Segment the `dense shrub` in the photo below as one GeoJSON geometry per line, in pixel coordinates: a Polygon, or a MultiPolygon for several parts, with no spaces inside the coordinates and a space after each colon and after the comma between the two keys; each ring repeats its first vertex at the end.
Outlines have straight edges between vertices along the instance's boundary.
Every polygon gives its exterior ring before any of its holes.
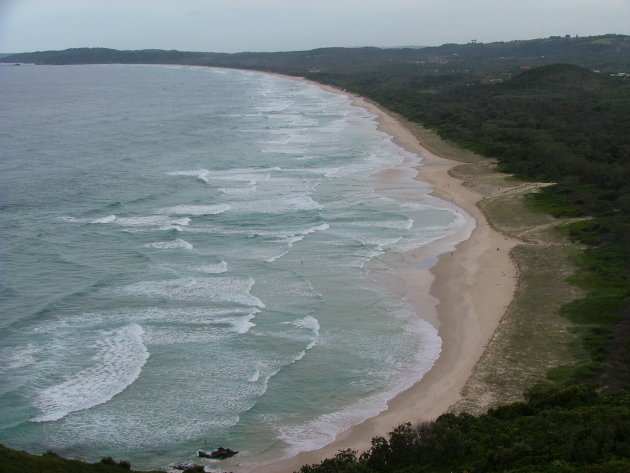
{"type": "Polygon", "coordinates": [[[347,450],[317,465],[304,466],[299,473],[427,473],[468,472],[535,473],[630,471],[630,393],[621,391],[609,396],[599,395],[593,385],[575,385],[564,389],[541,386],[533,387],[526,395],[527,401],[495,408],[480,416],[445,414],[433,422],[416,425],[404,424],[392,431],[387,438],[377,437],[372,440],[372,447],[359,457],[353,450],[347,450]]]}

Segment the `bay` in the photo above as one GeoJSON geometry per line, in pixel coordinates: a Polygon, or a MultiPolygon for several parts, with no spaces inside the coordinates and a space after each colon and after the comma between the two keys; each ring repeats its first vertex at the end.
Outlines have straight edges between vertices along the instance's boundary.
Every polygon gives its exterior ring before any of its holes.
{"type": "Polygon", "coordinates": [[[430,303],[423,314],[375,282],[370,272],[388,273],[390,258],[459,229],[465,218],[456,208],[427,197],[428,188],[411,177],[406,185],[417,190],[418,198],[411,203],[393,188],[386,192],[374,181],[376,172],[420,159],[401,149],[377,129],[374,115],[351,104],[349,98],[307,83],[259,73],[184,66],[26,66],[0,66],[0,192],[1,228],[0,443],[37,453],[48,450],[93,461],[105,456],[129,459],[135,468],[166,468],[170,463],[195,460],[196,450],[225,446],[239,450],[240,465],[287,456],[324,445],[342,430],[386,408],[386,401],[419,379],[440,353],[440,340],[434,327],[425,320],[433,312],[430,303]]]}

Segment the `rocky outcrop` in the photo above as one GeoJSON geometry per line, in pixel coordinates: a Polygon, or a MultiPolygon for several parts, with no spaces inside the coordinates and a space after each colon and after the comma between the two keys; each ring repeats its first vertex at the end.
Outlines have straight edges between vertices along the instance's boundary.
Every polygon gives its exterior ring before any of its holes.
{"type": "Polygon", "coordinates": [[[238,451],[235,451],[228,448],[219,447],[218,449],[211,452],[208,452],[201,450],[198,451],[198,456],[207,458],[216,459],[225,459],[233,456],[239,453],[238,451]]]}

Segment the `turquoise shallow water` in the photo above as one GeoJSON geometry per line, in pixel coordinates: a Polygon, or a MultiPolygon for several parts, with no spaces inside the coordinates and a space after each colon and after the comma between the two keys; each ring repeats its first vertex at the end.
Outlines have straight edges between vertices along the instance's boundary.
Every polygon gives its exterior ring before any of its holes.
{"type": "Polygon", "coordinates": [[[0,67],[0,167],[1,231],[0,442],[36,453],[48,449],[91,460],[107,455],[129,459],[136,468],[151,468],[194,459],[196,449],[225,446],[240,450],[240,464],[289,455],[328,443],[336,433],[384,409],[388,399],[420,378],[440,353],[438,332],[406,302],[375,282],[368,268],[391,271],[381,256],[405,252],[456,230],[466,219],[456,209],[421,196],[427,189],[417,182],[418,199],[412,203],[375,184],[374,172],[419,159],[394,145],[366,110],[352,106],[347,98],[308,84],[262,74],[204,68],[106,65],[0,67]]]}

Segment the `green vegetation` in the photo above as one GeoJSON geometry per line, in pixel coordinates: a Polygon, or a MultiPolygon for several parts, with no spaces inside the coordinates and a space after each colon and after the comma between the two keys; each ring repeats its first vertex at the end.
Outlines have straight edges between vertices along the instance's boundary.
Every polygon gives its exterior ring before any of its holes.
{"type": "Polygon", "coordinates": [[[603,198],[607,200],[603,207],[610,208],[610,204],[625,205],[624,186],[629,182],[630,170],[627,165],[630,154],[630,139],[625,131],[625,118],[630,112],[630,81],[597,74],[578,66],[555,64],[528,71],[503,84],[473,86],[437,94],[419,93],[398,110],[409,118],[434,128],[444,137],[485,156],[499,158],[503,169],[521,176],[541,180],[564,180],[565,187],[577,184],[596,186],[579,189],[584,203],[593,207],[603,198]]]}
{"type": "Polygon", "coordinates": [[[39,456],[34,455],[24,452],[13,450],[0,445],[0,472],[5,473],[33,473],[37,472],[56,473],[132,473],[131,466],[127,461],[116,461],[110,457],[103,458],[99,463],[91,464],[76,460],[71,460],[63,459],[53,452],[47,452],[43,455],[39,456]]]}
{"type": "Polygon", "coordinates": [[[363,454],[347,450],[316,465],[302,466],[300,473],[457,473],[469,472],[540,473],[589,473],[630,472],[630,395],[626,392],[605,396],[598,395],[592,386],[580,385],[562,389],[537,386],[527,393],[526,401],[495,408],[480,416],[445,414],[435,421],[414,426],[407,424],[399,426],[387,438],[379,437],[373,439],[371,449],[363,454]]]}

